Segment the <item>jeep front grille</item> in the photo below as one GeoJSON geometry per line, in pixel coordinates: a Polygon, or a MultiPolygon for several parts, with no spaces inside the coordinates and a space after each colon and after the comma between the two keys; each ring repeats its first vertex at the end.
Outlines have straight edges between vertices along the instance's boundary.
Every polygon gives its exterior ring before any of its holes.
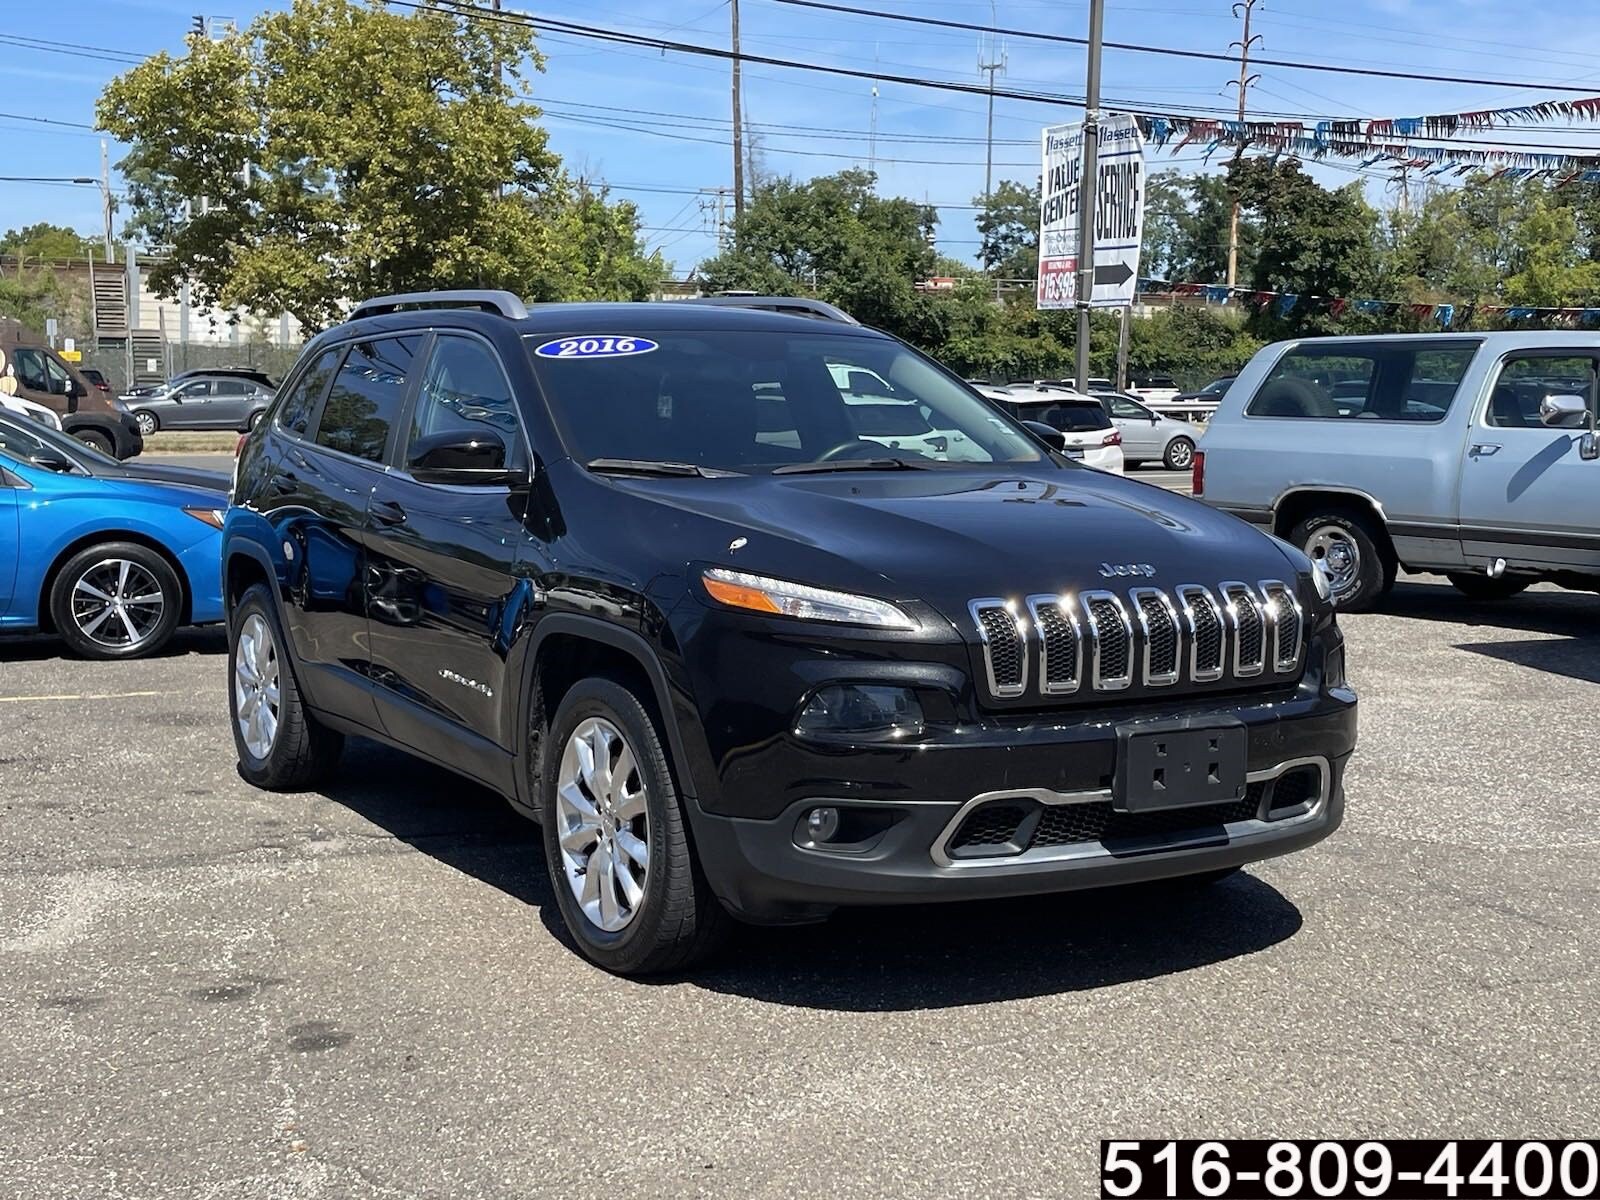
{"type": "Polygon", "coordinates": [[[1213,587],[1183,583],[1170,591],[1145,585],[1123,592],[1103,590],[1028,596],[1023,603],[995,597],[973,600],[969,607],[979,642],[989,697],[1013,701],[1031,693],[1052,698],[1084,691],[1106,693],[1134,687],[1159,688],[1253,678],[1268,672],[1280,676],[1297,674],[1301,662],[1306,622],[1292,587],[1282,581],[1266,580],[1253,585],[1230,580],[1213,587]]]}

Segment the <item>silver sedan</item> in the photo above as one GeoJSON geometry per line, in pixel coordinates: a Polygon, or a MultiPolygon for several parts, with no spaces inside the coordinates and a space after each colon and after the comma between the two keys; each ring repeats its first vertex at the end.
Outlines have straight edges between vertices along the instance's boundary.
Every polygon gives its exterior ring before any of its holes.
{"type": "Polygon", "coordinates": [[[1108,407],[1113,423],[1122,435],[1125,467],[1132,468],[1145,461],[1159,461],[1169,470],[1187,470],[1192,466],[1195,447],[1203,430],[1199,426],[1158,414],[1127,394],[1115,392],[1095,392],[1096,397],[1108,407]]]}

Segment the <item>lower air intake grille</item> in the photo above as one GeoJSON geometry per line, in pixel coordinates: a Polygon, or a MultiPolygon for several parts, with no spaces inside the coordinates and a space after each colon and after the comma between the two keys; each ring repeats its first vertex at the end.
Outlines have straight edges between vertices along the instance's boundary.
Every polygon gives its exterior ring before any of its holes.
{"type": "Polygon", "coordinates": [[[965,818],[950,842],[950,848],[1000,845],[1010,841],[1027,815],[1027,809],[1020,805],[1007,803],[998,803],[977,807],[965,818]]]}
{"type": "Polygon", "coordinates": [[[1257,814],[1264,784],[1251,784],[1244,801],[1136,814],[1115,812],[1109,802],[1046,806],[1029,846],[1050,846],[1141,838],[1202,829],[1254,818],[1257,814]]]}

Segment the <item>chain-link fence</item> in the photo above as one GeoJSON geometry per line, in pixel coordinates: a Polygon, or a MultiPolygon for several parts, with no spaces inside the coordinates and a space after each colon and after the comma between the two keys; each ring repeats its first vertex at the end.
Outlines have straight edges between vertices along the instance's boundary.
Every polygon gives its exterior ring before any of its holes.
{"type": "MultiPolygon", "coordinates": [[[[157,370],[164,376],[188,370],[229,367],[248,367],[264,371],[275,380],[281,380],[297,358],[300,347],[255,343],[186,343],[172,342],[165,345],[165,361],[157,370]]],[[[100,370],[118,393],[126,391],[129,385],[129,365],[126,349],[118,346],[99,349],[85,348],[80,366],[100,370]]],[[[138,374],[149,375],[141,361],[138,365],[138,374]]]]}

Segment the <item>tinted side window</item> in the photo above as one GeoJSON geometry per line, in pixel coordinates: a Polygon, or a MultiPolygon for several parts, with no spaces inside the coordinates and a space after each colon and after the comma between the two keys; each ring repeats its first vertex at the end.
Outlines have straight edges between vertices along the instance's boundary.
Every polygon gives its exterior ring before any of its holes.
{"type": "Polygon", "coordinates": [[[342,347],[324,352],[301,376],[292,390],[278,407],[277,420],[280,428],[303,437],[307,434],[317,405],[338,365],[342,352],[342,347]]]}
{"type": "Polygon", "coordinates": [[[210,395],[212,390],[212,382],[203,380],[182,385],[174,395],[184,399],[200,398],[210,395]]]}
{"type": "Polygon", "coordinates": [[[526,455],[512,392],[496,357],[486,346],[472,339],[442,335],[436,341],[411,419],[405,460],[408,467],[415,466],[420,455],[426,452],[429,440],[444,434],[477,432],[486,429],[498,435],[507,448],[506,466],[514,470],[526,465],[526,455]]]}
{"type": "Polygon", "coordinates": [[[1371,419],[1428,423],[1442,421],[1454,400],[1461,380],[1478,349],[1478,342],[1430,346],[1426,343],[1394,341],[1369,343],[1304,344],[1287,352],[1276,365],[1246,407],[1247,416],[1323,419],[1371,419]]]}
{"type": "Polygon", "coordinates": [[[1505,428],[1544,428],[1540,418],[1540,407],[1545,398],[1554,395],[1575,395],[1583,397],[1591,412],[1595,412],[1596,376],[1595,360],[1587,356],[1526,355],[1507,357],[1492,390],[1485,418],[1488,425],[1505,428]]]}
{"type": "Polygon", "coordinates": [[[237,396],[249,394],[252,390],[251,385],[241,380],[224,379],[216,381],[214,385],[214,393],[219,396],[237,396]]]}
{"type": "Polygon", "coordinates": [[[18,348],[13,355],[16,374],[24,388],[39,391],[50,391],[44,356],[37,349],[18,348]]]}
{"type": "Polygon", "coordinates": [[[351,344],[324,406],[315,437],[317,444],[374,462],[383,460],[389,432],[399,415],[414,358],[420,349],[421,337],[396,337],[363,341],[351,344]]]}

